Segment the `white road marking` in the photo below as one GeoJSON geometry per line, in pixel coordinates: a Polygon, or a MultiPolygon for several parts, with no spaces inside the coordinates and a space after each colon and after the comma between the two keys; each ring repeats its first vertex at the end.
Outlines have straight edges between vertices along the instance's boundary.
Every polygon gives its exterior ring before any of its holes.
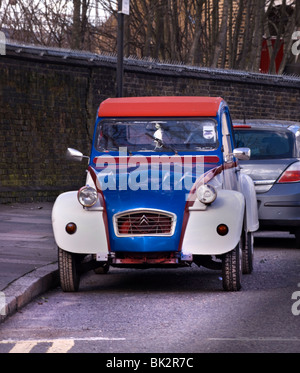
{"type": "Polygon", "coordinates": [[[14,347],[8,352],[11,353],[29,353],[33,347],[34,347],[38,344],[37,343],[36,341],[21,341],[17,343],[16,343],[14,347]]]}
{"type": "Polygon", "coordinates": [[[47,353],[66,353],[73,347],[75,343],[74,340],[70,339],[68,340],[59,340],[53,341],[52,345],[47,351],[47,353]]]}
{"type": "Polygon", "coordinates": [[[37,344],[42,343],[52,343],[52,345],[48,348],[47,353],[67,353],[74,345],[76,341],[123,341],[127,339],[123,338],[98,337],[82,337],[77,338],[53,339],[24,340],[15,340],[11,339],[5,340],[0,341],[0,344],[16,344],[8,353],[29,353],[37,344]]]}
{"type": "Polygon", "coordinates": [[[244,342],[242,341],[249,342],[254,341],[273,342],[285,342],[283,341],[292,342],[300,342],[300,338],[294,337],[289,338],[279,337],[256,337],[252,338],[246,337],[233,337],[231,338],[208,338],[208,340],[213,341],[237,341],[244,342]]]}

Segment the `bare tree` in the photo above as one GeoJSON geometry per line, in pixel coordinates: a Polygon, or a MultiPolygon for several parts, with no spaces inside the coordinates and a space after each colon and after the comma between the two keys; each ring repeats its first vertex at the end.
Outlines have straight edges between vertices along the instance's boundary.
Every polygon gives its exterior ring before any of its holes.
{"type": "Polygon", "coordinates": [[[269,4],[268,8],[265,14],[264,29],[266,37],[268,52],[270,60],[269,67],[269,73],[283,73],[290,55],[292,40],[292,35],[297,24],[297,9],[299,1],[297,0],[288,4],[287,4],[286,0],[283,0],[281,4],[275,6],[274,0],[271,0],[269,4]],[[276,59],[281,48],[283,48],[283,57],[279,66],[276,65],[276,59]]]}
{"type": "Polygon", "coordinates": [[[253,30],[253,34],[251,35],[251,39],[250,43],[251,43],[250,57],[248,61],[247,69],[249,70],[258,71],[260,66],[262,43],[263,28],[265,13],[264,6],[265,8],[265,0],[254,0],[254,9],[253,30]]]}
{"type": "Polygon", "coordinates": [[[196,3],[195,22],[194,35],[188,57],[188,62],[191,64],[196,64],[194,65],[200,64],[201,60],[201,45],[200,43],[201,33],[203,33],[202,20],[203,10],[203,6],[205,2],[205,0],[197,0],[196,3]]]}
{"type": "Polygon", "coordinates": [[[287,17],[288,19],[282,38],[283,48],[283,56],[282,60],[278,69],[278,74],[282,74],[283,73],[290,56],[291,52],[292,42],[293,42],[292,37],[292,35],[295,29],[299,24],[299,22],[297,26],[298,19],[297,18],[297,12],[294,8],[292,16],[287,17]]]}
{"type": "MultiPolygon", "coordinates": [[[[291,36],[296,27],[300,27],[300,0],[289,1],[283,0],[279,3],[273,0],[130,0],[130,15],[125,17],[124,53],[126,57],[133,55],[163,60],[177,61],[196,65],[258,71],[260,67],[262,40],[266,38],[270,59],[270,72],[275,72],[278,68],[277,61],[278,51],[283,48],[283,57],[278,72],[283,72],[289,60],[292,40],[291,36]]],[[[99,53],[107,52],[117,53],[117,0],[0,0],[0,29],[4,29],[10,38],[30,43],[77,49],[83,49],[99,53]],[[101,10],[102,18],[98,17],[101,10]]]]}
{"type": "Polygon", "coordinates": [[[226,45],[227,25],[228,20],[229,4],[229,0],[224,0],[223,2],[223,6],[222,19],[221,26],[218,34],[217,39],[214,50],[212,60],[211,67],[216,67],[221,54],[223,53],[224,54],[226,50],[226,45]]]}

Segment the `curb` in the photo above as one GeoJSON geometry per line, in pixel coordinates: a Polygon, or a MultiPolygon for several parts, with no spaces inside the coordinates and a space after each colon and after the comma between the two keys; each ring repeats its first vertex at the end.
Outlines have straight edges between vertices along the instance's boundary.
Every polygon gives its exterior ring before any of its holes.
{"type": "Polygon", "coordinates": [[[56,261],[56,263],[49,264],[34,270],[14,281],[1,291],[4,297],[4,301],[0,310],[0,323],[2,323],[6,318],[22,308],[34,298],[59,284],[58,266],[56,261]]]}

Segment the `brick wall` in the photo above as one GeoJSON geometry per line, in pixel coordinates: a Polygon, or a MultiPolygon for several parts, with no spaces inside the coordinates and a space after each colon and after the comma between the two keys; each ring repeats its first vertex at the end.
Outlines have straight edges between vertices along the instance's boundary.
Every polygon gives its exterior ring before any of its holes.
{"type": "MultiPolygon", "coordinates": [[[[86,161],[82,163],[66,160],[65,155],[67,147],[73,147],[88,155],[90,150],[94,122],[97,109],[101,101],[108,97],[114,97],[116,92],[116,58],[91,54],[15,45],[7,45],[6,57],[0,55],[0,203],[40,201],[53,201],[60,192],[76,189],[83,185],[85,178],[86,161]]],[[[300,78],[214,70],[178,65],[163,64],[151,61],[142,61],[129,59],[125,61],[124,88],[124,96],[167,95],[198,95],[221,96],[228,102],[233,118],[242,118],[244,114],[248,117],[299,120],[300,86],[300,78]]]]}

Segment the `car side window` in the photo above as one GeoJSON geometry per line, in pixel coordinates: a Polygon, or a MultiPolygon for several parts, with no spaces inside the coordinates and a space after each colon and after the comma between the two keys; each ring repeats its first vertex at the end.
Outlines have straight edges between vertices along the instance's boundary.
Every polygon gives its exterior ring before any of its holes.
{"type": "Polygon", "coordinates": [[[232,156],[231,157],[232,151],[231,137],[230,135],[228,119],[226,112],[223,112],[221,120],[222,126],[222,140],[224,155],[224,160],[227,161],[231,160],[232,156]]]}

